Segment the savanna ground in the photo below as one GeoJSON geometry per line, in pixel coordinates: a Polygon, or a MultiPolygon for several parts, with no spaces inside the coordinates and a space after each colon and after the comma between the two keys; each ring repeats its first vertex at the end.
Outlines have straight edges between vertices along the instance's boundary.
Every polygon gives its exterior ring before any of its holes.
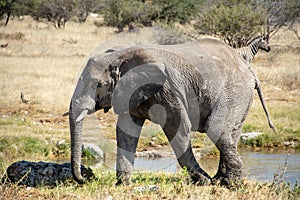
{"type": "MultiPolygon", "coordinates": [[[[59,30],[47,24],[36,22],[29,18],[25,18],[21,21],[12,19],[7,27],[0,26],[0,44],[9,44],[0,50],[0,176],[4,175],[6,168],[13,162],[22,160],[39,161],[55,161],[61,159],[69,159],[69,137],[68,118],[61,115],[68,111],[69,102],[77,80],[88,56],[100,43],[116,33],[114,28],[94,26],[94,19],[90,19],[87,23],[81,24],[71,22],[67,24],[65,30],[59,30]],[[20,97],[21,91],[24,95],[27,103],[22,103],[20,97]]],[[[239,183],[239,187],[229,189],[217,186],[196,187],[190,184],[186,184],[187,175],[185,171],[173,174],[163,173],[134,173],[132,186],[126,186],[115,187],[115,174],[111,171],[95,170],[98,179],[82,186],[73,183],[63,184],[53,188],[44,187],[36,188],[28,188],[11,184],[0,184],[0,199],[103,199],[107,198],[122,199],[233,199],[297,199],[300,194],[299,186],[292,189],[287,185],[277,185],[273,183],[262,183],[246,180],[239,183]],[[141,191],[140,186],[158,185],[156,189],[146,188],[141,191]]],[[[286,149],[285,142],[292,142],[294,146],[288,148],[300,148],[300,43],[291,32],[285,31],[275,36],[270,42],[272,50],[268,53],[259,52],[252,65],[259,76],[268,108],[278,133],[274,134],[268,126],[266,117],[256,94],[244,127],[243,132],[264,132],[258,139],[249,140],[240,147],[249,146],[256,149],[286,149]]],[[[87,125],[85,137],[99,133],[108,140],[115,138],[114,131],[115,117],[111,111],[105,115],[101,110],[92,120],[94,124],[87,125]]],[[[167,142],[160,129],[150,126],[144,129],[139,145],[139,149],[168,148],[167,142]],[[150,141],[155,137],[155,145],[150,141]]],[[[207,140],[203,134],[193,133],[193,147],[198,148],[206,148],[204,144],[207,140]]],[[[109,144],[101,144],[107,154],[114,154],[114,148],[109,144]]],[[[211,176],[216,171],[211,170],[211,176]]],[[[211,152],[216,152],[212,147],[211,152]]]]}

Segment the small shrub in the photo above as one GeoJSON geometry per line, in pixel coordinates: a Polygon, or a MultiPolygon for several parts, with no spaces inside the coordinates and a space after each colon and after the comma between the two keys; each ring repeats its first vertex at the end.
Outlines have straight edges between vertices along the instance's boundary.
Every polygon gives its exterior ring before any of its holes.
{"type": "Polygon", "coordinates": [[[17,32],[13,34],[12,34],[11,38],[16,40],[20,40],[24,38],[25,36],[25,34],[21,32],[17,32]]]}
{"type": "Polygon", "coordinates": [[[0,39],[5,39],[18,40],[22,40],[25,36],[25,34],[21,32],[16,32],[11,34],[5,33],[0,33],[0,39]]]}
{"type": "Polygon", "coordinates": [[[284,141],[282,136],[281,135],[267,134],[263,134],[253,138],[252,138],[242,141],[242,145],[243,144],[247,146],[256,147],[278,147],[282,146],[283,142],[284,141]]]}
{"type": "Polygon", "coordinates": [[[88,148],[84,148],[82,151],[82,158],[89,159],[95,159],[95,156],[92,151],[88,148]]]}
{"type": "Polygon", "coordinates": [[[57,157],[68,157],[70,154],[70,144],[65,142],[60,143],[59,141],[58,143],[54,144],[56,145],[52,147],[52,150],[53,154],[57,157]]]}

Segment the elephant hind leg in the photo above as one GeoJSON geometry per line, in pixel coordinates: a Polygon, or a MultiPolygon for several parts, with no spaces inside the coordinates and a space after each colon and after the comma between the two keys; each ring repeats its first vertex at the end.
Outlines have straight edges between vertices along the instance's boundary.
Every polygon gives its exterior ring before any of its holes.
{"type": "Polygon", "coordinates": [[[243,177],[243,163],[239,154],[237,150],[237,145],[241,131],[243,122],[245,118],[244,115],[240,115],[241,109],[230,110],[229,111],[227,107],[221,106],[218,108],[216,108],[209,118],[206,124],[207,135],[216,146],[220,152],[220,160],[217,174],[213,178],[213,183],[221,182],[221,184],[228,185],[243,177]],[[225,113],[233,113],[230,115],[225,113]]]}
{"type": "Polygon", "coordinates": [[[211,184],[211,177],[201,168],[196,160],[192,150],[191,144],[190,137],[191,124],[186,113],[184,109],[180,109],[176,110],[171,108],[168,113],[168,117],[165,124],[164,123],[163,129],[174,151],[178,161],[181,167],[187,169],[194,184],[199,185],[207,185],[211,184]]]}
{"type": "Polygon", "coordinates": [[[220,158],[218,170],[216,174],[213,178],[213,183],[221,182],[221,184],[226,185],[230,185],[230,182],[234,182],[237,180],[241,179],[243,176],[243,163],[241,158],[237,150],[237,146],[239,135],[239,130],[236,130],[231,133],[223,134],[222,133],[220,137],[219,138],[215,143],[216,146],[220,152],[220,158]]]}
{"type": "Polygon", "coordinates": [[[232,181],[233,182],[237,181],[243,177],[243,163],[240,156],[237,151],[236,146],[232,144],[227,144],[227,142],[224,142],[220,140],[216,144],[217,147],[220,151],[220,161],[218,170],[217,174],[213,177],[213,182],[215,183],[219,181],[224,185],[230,185],[232,181]]]}

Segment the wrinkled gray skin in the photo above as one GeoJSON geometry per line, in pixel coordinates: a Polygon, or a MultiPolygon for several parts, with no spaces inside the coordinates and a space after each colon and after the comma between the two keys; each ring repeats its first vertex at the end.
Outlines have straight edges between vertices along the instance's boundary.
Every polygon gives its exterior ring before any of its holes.
{"type": "Polygon", "coordinates": [[[133,168],[135,151],[143,124],[146,118],[161,125],[173,149],[181,167],[186,167],[194,183],[201,185],[212,184],[220,181],[225,184],[229,184],[231,180],[240,179],[243,175],[243,163],[237,151],[237,145],[243,124],[253,99],[253,90],[255,86],[255,78],[248,65],[238,54],[236,50],[220,41],[209,39],[177,45],[144,47],[139,46],[109,50],[108,52],[90,58],[79,80],[70,104],[69,116],[71,137],[71,157],[72,169],[75,180],[82,183],[84,180],[80,172],[82,137],[82,125],[85,116],[103,108],[105,113],[113,106],[114,111],[118,116],[116,131],[117,137],[117,159],[116,164],[117,184],[129,184],[133,168]],[[214,143],[220,152],[220,160],[217,174],[212,178],[199,166],[192,151],[190,137],[190,131],[205,132],[214,143]]]}

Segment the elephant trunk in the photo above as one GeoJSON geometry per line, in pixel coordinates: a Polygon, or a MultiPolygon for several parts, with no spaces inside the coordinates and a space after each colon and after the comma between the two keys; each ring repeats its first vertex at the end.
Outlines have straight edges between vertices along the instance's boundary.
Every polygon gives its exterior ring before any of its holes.
{"type": "Polygon", "coordinates": [[[70,135],[71,141],[71,166],[73,177],[77,183],[82,183],[84,182],[84,178],[82,177],[80,167],[81,169],[81,162],[82,142],[82,132],[83,122],[83,118],[78,121],[77,121],[75,113],[76,108],[72,108],[72,102],[71,102],[69,114],[70,135]]]}

